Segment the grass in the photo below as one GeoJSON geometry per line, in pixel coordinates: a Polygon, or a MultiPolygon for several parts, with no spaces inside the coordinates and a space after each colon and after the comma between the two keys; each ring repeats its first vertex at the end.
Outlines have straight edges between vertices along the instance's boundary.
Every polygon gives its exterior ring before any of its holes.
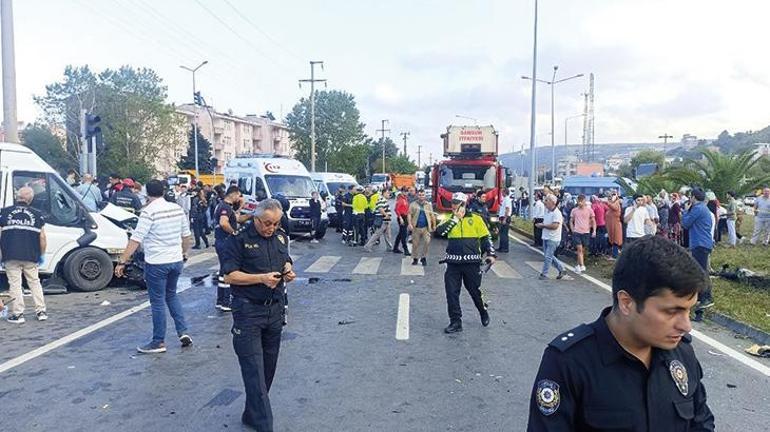
{"type": "MultiPolygon", "coordinates": [[[[718,278],[712,278],[713,292],[715,303],[713,310],[763,331],[770,333],[770,291],[758,289],[736,281],[731,281],[718,278]]],[[[739,267],[748,268],[755,272],[766,273],[770,278],[770,247],[749,245],[748,240],[753,230],[753,216],[746,215],[740,231],[747,238],[746,243],[739,245],[735,248],[725,247],[724,243],[717,245],[711,255],[711,267],[717,271],[725,264],[729,264],[731,268],[739,267]]],[[[609,261],[603,257],[596,257],[586,256],[585,263],[589,274],[607,280],[611,280],[615,262],[609,261]]],[[[531,234],[533,230],[531,222],[518,218],[514,218],[511,224],[524,231],[531,234]]],[[[574,264],[574,258],[570,256],[562,256],[559,258],[568,263],[574,264]]]]}
{"type": "Polygon", "coordinates": [[[513,217],[511,221],[511,225],[516,228],[522,231],[528,233],[531,237],[534,232],[534,228],[533,224],[531,220],[527,220],[517,217],[513,217]]]}

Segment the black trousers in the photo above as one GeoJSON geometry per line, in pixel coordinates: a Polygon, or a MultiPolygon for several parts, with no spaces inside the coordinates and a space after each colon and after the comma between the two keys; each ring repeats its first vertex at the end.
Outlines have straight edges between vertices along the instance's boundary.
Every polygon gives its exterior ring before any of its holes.
{"type": "Polygon", "coordinates": [[[342,239],[347,243],[352,242],[354,237],[354,222],[353,216],[351,211],[344,211],[342,219],[342,239]]]}
{"type": "Polygon", "coordinates": [[[448,311],[450,322],[461,322],[462,314],[460,303],[460,297],[461,287],[463,284],[471,297],[475,306],[480,312],[486,309],[482,293],[480,289],[482,277],[480,273],[480,267],[479,263],[459,264],[448,263],[444,277],[448,311]]]}
{"type": "Polygon", "coordinates": [[[508,234],[509,232],[510,222],[506,221],[505,223],[499,223],[499,245],[498,250],[502,252],[509,252],[509,238],[508,234]]]}
{"type": "Polygon", "coordinates": [[[206,230],[205,215],[203,220],[197,219],[193,220],[193,228],[195,239],[195,247],[200,247],[200,242],[202,238],[207,248],[209,247],[209,243],[208,238],[206,234],[206,230]]]}
{"type": "Polygon", "coordinates": [[[268,306],[261,304],[255,304],[244,298],[237,296],[232,301],[233,325],[232,331],[233,339],[233,346],[239,362],[245,389],[246,398],[245,407],[242,419],[250,424],[254,425],[259,432],[273,432],[273,417],[268,394],[275,374],[280,346],[283,323],[283,303],[279,300],[268,306]]]}
{"type": "Polygon", "coordinates": [[[365,245],[367,241],[368,235],[367,236],[366,218],[365,214],[355,214],[353,215],[355,223],[356,228],[357,242],[361,245],[365,245]]]}
{"type": "Polygon", "coordinates": [[[223,262],[223,257],[224,239],[219,241],[215,241],[215,248],[219,263],[219,269],[217,283],[217,298],[216,305],[230,306],[231,300],[231,289],[230,285],[225,283],[224,274],[222,274],[223,262]]]}
{"type": "Polygon", "coordinates": [[[534,234],[534,242],[535,246],[541,246],[543,245],[542,240],[542,228],[537,228],[539,227],[534,226],[534,224],[541,223],[543,222],[543,218],[534,218],[533,220],[534,234]]]}
{"type": "Polygon", "coordinates": [[[394,243],[394,250],[398,247],[400,243],[403,252],[410,252],[407,245],[408,233],[408,228],[406,223],[399,223],[398,228],[399,228],[397,236],[394,243]]]}

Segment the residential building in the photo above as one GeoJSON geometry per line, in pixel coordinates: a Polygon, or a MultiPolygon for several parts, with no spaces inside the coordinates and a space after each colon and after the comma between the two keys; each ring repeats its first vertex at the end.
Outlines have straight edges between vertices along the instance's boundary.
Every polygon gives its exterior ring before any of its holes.
{"type": "Polygon", "coordinates": [[[577,175],[577,166],[579,162],[579,158],[576,156],[565,156],[567,157],[561,158],[557,161],[556,176],[558,177],[565,178],[571,176],[577,175]]]}
{"type": "Polygon", "coordinates": [[[755,160],[758,159],[762,157],[766,157],[770,156],[770,143],[756,143],[755,146],[756,147],[754,151],[753,152],[753,158],[751,159],[755,160]]]}
{"type": "MultiPolygon", "coordinates": [[[[239,154],[258,153],[272,153],[280,155],[292,155],[288,127],[281,122],[257,115],[236,116],[231,110],[226,113],[220,113],[210,107],[202,107],[189,104],[177,106],[177,113],[186,117],[186,124],[191,125],[197,111],[198,127],[202,135],[212,143],[212,153],[218,164],[217,169],[218,174],[227,162],[239,154]]],[[[186,134],[183,140],[184,152],[188,151],[186,134]]]]}

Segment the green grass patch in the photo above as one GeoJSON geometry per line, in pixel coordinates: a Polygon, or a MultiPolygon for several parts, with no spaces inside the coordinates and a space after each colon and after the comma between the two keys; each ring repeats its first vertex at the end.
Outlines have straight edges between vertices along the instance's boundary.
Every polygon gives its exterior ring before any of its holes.
{"type": "Polygon", "coordinates": [[[514,227],[522,231],[527,233],[531,236],[535,235],[534,234],[534,227],[532,221],[517,217],[512,217],[511,223],[512,227],[514,227]]]}
{"type": "Polygon", "coordinates": [[[713,309],[736,320],[747,324],[760,330],[770,333],[770,293],[763,290],[754,289],[741,283],[717,278],[712,280],[713,286],[713,293],[715,304],[713,309]]]}

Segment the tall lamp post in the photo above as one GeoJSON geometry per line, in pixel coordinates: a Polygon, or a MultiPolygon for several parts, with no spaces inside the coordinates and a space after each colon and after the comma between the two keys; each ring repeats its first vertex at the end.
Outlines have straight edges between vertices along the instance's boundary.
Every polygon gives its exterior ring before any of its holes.
{"type": "Polygon", "coordinates": [[[200,178],[199,168],[198,147],[198,128],[197,124],[198,110],[198,98],[196,92],[196,86],[195,73],[202,67],[209,62],[205,60],[197,66],[193,68],[188,67],[183,65],[180,65],[181,68],[191,72],[192,74],[193,96],[193,100],[195,108],[194,118],[193,125],[195,161],[195,168],[196,178],[200,178]]]}
{"type": "Polygon", "coordinates": [[[534,78],[534,79],[526,76],[522,76],[522,79],[529,80],[533,80],[533,89],[535,81],[549,85],[551,89],[551,133],[552,155],[552,165],[551,163],[552,181],[555,175],[555,169],[556,165],[555,160],[555,131],[554,133],[555,125],[555,85],[566,81],[584,76],[583,73],[558,80],[556,80],[556,76],[559,66],[555,65],[553,68],[552,80],[548,81],[534,78]]]}

